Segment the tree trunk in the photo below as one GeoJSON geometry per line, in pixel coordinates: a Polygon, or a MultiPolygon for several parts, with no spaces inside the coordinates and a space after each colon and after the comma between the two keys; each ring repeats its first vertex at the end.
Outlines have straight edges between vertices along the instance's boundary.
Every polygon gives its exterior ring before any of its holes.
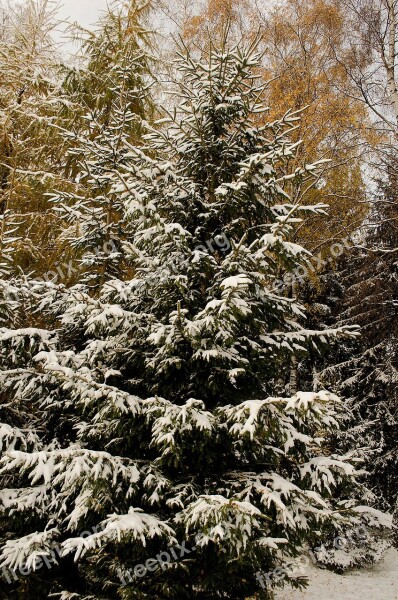
{"type": "Polygon", "coordinates": [[[298,390],[298,359],[296,356],[292,356],[291,361],[290,374],[289,391],[292,396],[296,394],[298,390]]]}
{"type": "Polygon", "coordinates": [[[397,23],[397,4],[396,0],[388,0],[388,54],[386,64],[388,87],[391,103],[397,124],[398,124],[398,90],[395,75],[396,47],[397,23]]]}

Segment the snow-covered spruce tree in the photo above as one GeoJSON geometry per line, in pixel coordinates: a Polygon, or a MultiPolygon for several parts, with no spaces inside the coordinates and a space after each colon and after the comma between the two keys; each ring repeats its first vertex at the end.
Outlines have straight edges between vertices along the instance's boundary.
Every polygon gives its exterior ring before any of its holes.
{"type": "MultiPolygon", "coordinates": [[[[384,451],[377,431],[381,424],[362,415],[359,407],[366,408],[365,366],[366,361],[361,355],[368,342],[366,325],[360,336],[349,339],[337,339],[320,352],[314,348],[298,363],[300,389],[329,389],[344,399],[344,411],[341,416],[339,429],[334,432],[330,440],[330,447],[334,453],[343,454],[354,447],[363,465],[363,473],[359,479],[361,486],[356,490],[357,498],[378,510],[390,508],[383,499],[370,473],[374,468],[374,459],[384,451]],[[351,378],[358,369],[358,375],[351,378]]],[[[326,329],[358,322],[365,326],[366,313],[370,305],[365,297],[356,297],[357,318],[353,317],[347,322],[343,319],[348,303],[352,303],[355,286],[351,287],[353,281],[361,282],[360,287],[365,288],[371,276],[363,267],[365,257],[370,255],[363,250],[350,248],[338,264],[329,262],[323,271],[300,280],[298,295],[307,310],[307,325],[314,329],[326,329]]],[[[380,561],[391,544],[391,515],[386,513],[382,518],[384,527],[374,527],[375,523],[367,516],[359,526],[345,528],[342,539],[337,541],[329,536],[318,542],[314,554],[319,564],[329,569],[340,572],[362,567],[380,561]]],[[[389,477],[394,477],[392,468],[389,477]]]]}
{"type": "Polygon", "coordinates": [[[389,156],[386,165],[386,176],[378,182],[378,190],[365,232],[363,245],[355,245],[344,257],[340,266],[341,298],[334,307],[334,323],[345,324],[356,322],[361,326],[362,336],[354,343],[348,344],[340,354],[338,362],[324,371],[323,378],[332,384],[337,383],[337,389],[347,398],[352,417],[347,433],[341,439],[342,447],[355,443],[358,448],[362,448],[368,473],[368,484],[376,495],[379,506],[394,508],[398,497],[397,457],[398,437],[398,355],[397,350],[398,270],[397,265],[398,243],[398,164],[394,156],[389,156]]]}
{"type": "Polygon", "coordinates": [[[123,277],[126,269],[121,242],[126,233],[120,197],[112,191],[110,183],[113,171],[121,169],[131,146],[141,142],[145,120],[151,118],[154,109],[150,94],[150,34],[144,25],[150,11],[150,3],[139,0],[121,0],[110,4],[93,32],[82,31],[83,61],[84,67],[67,70],[64,85],[65,99],[70,107],[62,111],[64,134],[69,146],[64,167],[69,183],[53,199],[59,212],[69,226],[64,236],[75,250],[75,267],[87,275],[83,278],[95,290],[110,277],[123,277]]]}
{"type": "Polygon", "coordinates": [[[304,328],[302,306],[277,291],[280,276],[308,260],[305,249],[288,241],[304,214],[324,211],[324,206],[305,207],[294,203],[284,191],[287,180],[311,177],[313,167],[287,174],[283,168],[296,150],[287,137],[297,119],[292,115],[258,128],[257,117],[266,110],[260,102],[262,90],[254,73],[259,60],[256,45],[211,51],[209,60],[196,61],[183,50],[179,57],[179,108],[147,135],[147,149],[132,149],[123,171],[115,172],[112,193],[124,207],[123,218],[129,221],[129,239],[125,246],[136,273],[130,281],[108,279],[95,298],[82,285],[67,290],[48,285],[41,302],[42,315],[58,318],[57,330],[8,331],[1,339],[2,385],[14,402],[28,402],[38,424],[34,432],[15,431],[3,437],[1,506],[4,518],[1,567],[30,574],[6,588],[33,598],[55,594],[64,600],[163,598],[216,599],[271,598],[271,585],[259,574],[296,555],[321,532],[330,534],[356,520],[367,509],[354,507],[350,494],[356,475],[353,455],[335,456],[328,449],[327,434],[337,428],[338,398],[327,392],[299,392],[288,398],[275,395],[276,382],[289,376],[292,355],[305,353],[307,347],[353,331],[349,329],[315,331],[304,328]]]}

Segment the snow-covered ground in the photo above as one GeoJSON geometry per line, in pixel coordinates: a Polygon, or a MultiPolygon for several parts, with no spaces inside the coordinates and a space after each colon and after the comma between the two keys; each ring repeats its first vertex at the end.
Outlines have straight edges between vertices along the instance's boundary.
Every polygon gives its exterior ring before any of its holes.
{"type": "Polygon", "coordinates": [[[310,582],[308,589],[300,592],[287,588],[276,595],[277,600],[398,600],[398,554],[396,550],[390,549],[387,553],[384,560],[370,569],[350,572],[344,575],[339,575],[313,567],[308,568],[307,574],[310,582]]]}

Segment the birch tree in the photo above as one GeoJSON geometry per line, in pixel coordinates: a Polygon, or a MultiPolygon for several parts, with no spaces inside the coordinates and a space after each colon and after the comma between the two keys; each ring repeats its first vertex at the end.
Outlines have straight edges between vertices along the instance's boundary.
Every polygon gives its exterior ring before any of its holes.
{"type": "Polygon", "coordinates": [[[397,135],[398,117],[398,84],[397,61],[398,21],[398,0],[343,0],[342,4],[346,13],[348,35],[345,50],[341,52],[335,48],[335,54],[339,63],[343,65],[350,79],[354,83],[357,92],[355,97],[366,105],[374,117],[376,126],[380,129],[392,133],[395,139],[397,135]]]}

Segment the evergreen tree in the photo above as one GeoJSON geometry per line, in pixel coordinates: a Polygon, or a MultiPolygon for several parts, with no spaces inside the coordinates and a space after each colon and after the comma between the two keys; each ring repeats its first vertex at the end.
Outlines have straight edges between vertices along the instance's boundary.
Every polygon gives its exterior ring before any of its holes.
{"type": "Polygon", "coordinates": [[[369,473],[368,482],[378,499],[378,505],[391,508],[395,506],[398,494],[397,457],[398,398],[397,391],[398,376],[397,331],[398,287],[397,253],[398,249],[398,217],[397,204],[398,182],[398,165],[394,156],[389,156],[385,170],[386,176],[378,182],[378,194],[372,204],[372,211],[368,218],[364,243],[355,245],[346,255],[341,263],[339,277],[341,284],[340,298],[334,307],[334,323],[343,324],[358,323],[361,327],[361,335],[356,342],[345,347],[336,366],[328,367],[323,376],[338,386],[340,393],[346,397],[351,411],[351,424],[341,443],[355,444],[363,450],[369,473]]]}
{"type": "Polygon", "coordinates": [[[324,205],[304,206],[291,200],[285,190],[290,180],[311,178],[315,166],[286,174],[284,167],[297,148],[288,138],[298,119],[290,113],[282,120],[258,126],[258,116],[267,111],[260,102],[263,91],[254,72],[260,60],[255,46],[211,50],[208,60],[195,61],[184,49],[179,55],[178,108],[148,133],[146,148],[130,147],[129,156],[112,171],[111,196],[118,199],[127,229],[125,248],[135,272],[131,280],[108,278],[94,298],[87,284],[68,289],[54,285],[34,288],[43,320],[50,324],[56,318],[56,329],[4,329],[1,338],[1,383],[9,398],[30,408],[26,426],[9,430],[4,422],[1,503],[3,513],[1,566],[18,574],[22,568],[29,575],[9,588],[30,598],[44,598],[51,592],[64,600],[134,598],[244,599],[251,595],[270,599],[272,584],[258,574],[301,552],[304,545],[362,519],[367,509],[355,506],[351,493],[356,481],[355,454],[332,454],[327,435],[338,428],[338,398],[327,391],[298,392],[288,398],[277,394],[278,381],[288,381],[292,357],[304,355],[308,347],[355,332],[352,328],[316,330],[305,328],[303,306],[279,290],[280,277],[308,261],[309,252],[289,240],[305,215],[323,213],[324,205]]]}

